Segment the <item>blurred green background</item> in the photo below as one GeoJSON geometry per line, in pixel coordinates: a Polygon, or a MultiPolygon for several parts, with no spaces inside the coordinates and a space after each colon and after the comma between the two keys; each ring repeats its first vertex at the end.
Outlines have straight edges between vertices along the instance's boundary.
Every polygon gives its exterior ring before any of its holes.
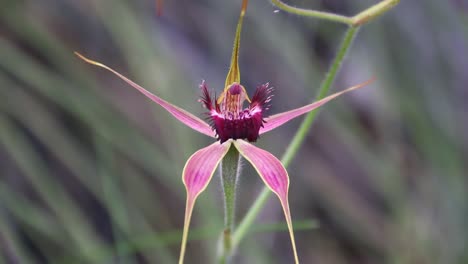
{"type": "MultiPolygon", "coordinates": [[[[158,18],[154,0],[1,0],[0,9],[0,263],[177,263],[185,200],[181,173],[187,157],[211,141],[180,124],[161,108],[108,72],[84,63],[72,54],[76,51],[111,66],[160,96],[200,116],[204,111],[198,102],[198,84],[204,79],[213,90],[221,91],[228,68],[233,38],[241,1],[202,0],[166,0],[158,18]]],[[[340,98],[324,107],[296,158],[288,169],[291,177],[290,200],[300,258],[305,263],[468,263],[468,157],[468,2],[461,0],[427,0],[423,1],[403,1],[395,9],[361,29],[333,87],[337,91],[376,76],[376,83],[340,98]]],[[[266,0],[250,1],[242,35],[240,58],[242,82],[250,94],[258,84],[268,82],[276,88],[271,114],[303,105],[312,101],[347,26],[279,12],[266,0]]],[[[233,263],[292,263],[292,254],[279,203],[272,196],[238,251],[233,263]]],[[[215,263],[216,244],[223,225],[221,186],[216,176],[195,207],[186,259],[186,263],[215,263]]],[[[351,16],[379,1],[295,0],[289,4],[351,16]]],[[[239,187],[237,219],[242,217],[264,185],[249,165],[245,164],[239,187]]],[[[300,118],[262,137],[257,145],[280,157],[300,124],[300,118]]]]}

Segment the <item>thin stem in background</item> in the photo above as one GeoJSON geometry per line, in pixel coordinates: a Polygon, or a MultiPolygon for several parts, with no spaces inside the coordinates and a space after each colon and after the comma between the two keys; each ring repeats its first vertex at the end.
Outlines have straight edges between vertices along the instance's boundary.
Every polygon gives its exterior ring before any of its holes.
{"type": "Polygon", "coordinates": [[[272,4],[284,11],[298,15],[303,16],[309,17],[313,17],[334,22],[346,24],[350,26],[360,26],[367,23],[371,21],[375,18],[380,16],[384,13],[391,9],[401,1],[399,0],[386,0],[382,1],[351,17],[336,14],[322,11],[312,10],[294,7],[284,3],[280,0],[270,0],[272,4]]]}
{"type": "Polygon", "coordinates": [[[312,10],[294,7],[286,4],[279,0],[271,0],[271,3],[282,10],[291,13],[302,16],[313,17],[319,18],[320,19],[327,20],[340,23],[349,24],[349,26],[352,22],[352,18],[327,12],[312,10]]]}
{"type": "MultiPolygon", "coordinates": [[[[359,27],[350,26],[348,29],[342,41],[337,54],[324,80],[321,85],[318,93],[315,99],[322,99],[327,95],[334,81],[344,59],[350,47],[358,32],[359,27]]],[[[236,248],[247,233],[247,232],[261,210],[264,206],[271,192],[267,187],[265,187],[238,226],[232,237],[232,247],[236,248]]],[[[316,110],[309,113],[305,118],[289,145],[281,160],[284,166],[287,167],[298,151],[317,115],[317,110],[316,110]]]]}
{"type": "Polygon", "coordinates": [[[380,16],[384,13],[388,11],[398,4],[401,0],[386,0],[378,3],[374,5],[354,16],[351,19],[352,22],[351,25],[358,26],[365,24],[371,21],[375,18],[380,16]]]}

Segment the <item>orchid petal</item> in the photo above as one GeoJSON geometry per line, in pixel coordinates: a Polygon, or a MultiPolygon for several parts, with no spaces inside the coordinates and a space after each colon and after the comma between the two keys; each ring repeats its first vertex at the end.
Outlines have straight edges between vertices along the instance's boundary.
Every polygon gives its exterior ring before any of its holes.
{"type": "Polygon", "coordinates": [[[189,127],[201,133],[211,137],[215,137],[215,134],[210,125],[205,122],[199,118],[193,115],[185,110],[178,107],[164,100],[145,89],[111,68],[101,63],[92,60],[85,57],[77,52],[75,53],[78,57],[88,63],[105,69],[111,72],[116,75],[134,88],[138,90],[146,96],[161,106],[174,116],[177,119],[189,127]]]}
{"type": "Polygon", "coordinates": [[[199,194],[205,190],[220,162],[231,146],[232,141],[228,141],[222,144],[216,142],[207,147],[199,150],[192,155],[188,160],[184,168],[182,176],[182,180],[186,188],[187,195],[185,216],[182,241],[179,262],[181,264],[183,263],[188,234],[189,227],[192,213],[195,202],[199,194]]]}
{"type": "Polygon", "coordinates": [[[272,191],[277,195],[281,203],[283,209],[289,232],[294,255],[295,263],[299,263],[295,242],[289,205],[288,199],[289,177],[287,171],[278,159],[270,153],[251,144],[243,140],[237,140],[233,143],[242,156],[249,161],[258,173],[264,182],[269,188],[272,191]]]}
{"type": "Polygon", "coordinates": [[[308,105],[295,109],[285,112],[273,115],[268,117],[264,119],[265,121],[262,128],[260,128],[259,133],[260,135],[274,129],[274,128],[278,127],[291,120],[297,117],[307,113],[321,106],[335,98],[343,94],[363,87],[371,83],[376,79],[373,78],[365,82],[351,87],[345,90],[331,95],[325,98],[308,105]]]}
{"type": "Polygon", "coordinates": [[[235,83],[240,83],[240,72],[238,62],[240,42],[240,38],[242,27],[243,19],[245,15],[245,12],[247,8],[248,0],[243,0],[241,11],[236,30],[231,59],[231,63],[227,77],[225,83],[225,91],[227,90],[232,83],[237,82],[235,83]]]}
{"type": "MultiPolygon", "coordinates": [[[[236,30],[231,58],[231,62],[228,73],[226,78],[224,91],[220,95],[217,101],[219,103],[221,103],[225,95],[231,84],[236,83],[240,84],[240,73],[238,61],[240,44],[240,40],[243,21],[248,4],[248,0],[243,0],[240,14],[236,30]]],[[[246,99],[249,103],[250,101],[249,97],[246,94],[246,99]]],[[[244,89],[245,93],[245,88],[241,87],[244,89]]]]}

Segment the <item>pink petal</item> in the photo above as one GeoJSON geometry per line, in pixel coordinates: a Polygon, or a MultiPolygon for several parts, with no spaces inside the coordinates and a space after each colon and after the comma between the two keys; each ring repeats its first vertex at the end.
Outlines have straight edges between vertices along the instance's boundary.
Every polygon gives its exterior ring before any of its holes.
{"type": "Polygon", "coordinates": [[[205,148],[199,150],[192,155],[188,160],[184,168],[182,178],[184,184],[186,188],[187,194],[186,207],[182,242],[180,254],[179,263],[183,263],[188,234],[189,227],[192,213],[195,202],[199,194],[204,191],[211,179],[218,165],[231,146],[232,141],[228,141],[222,144],[216,142],[205,148]]]}
{"type": "Polygon", "coordinates": [[[287,171],[278,159],[270,153],[251,144],[243,140],[237,140],[233,143],[243,157],[251,163],[267,186],[277,195],[281,203],[288,227],[293,250],[295,262],[299,264],[297,253],[294,236],[288,199],[289,177],[287,171]]]}
{"type": "Polygon", "coordinates": [[[205,189],[215,170],[218,164],[227,152],[231,145],[231,141],[228,141],[223,144],[216,142],[212,144],[207,147],[201,149],[194,153],[188,160],[184,168],[183,173],[182,179],[187,190],[188,194],[192,195],[193,199],[200,193],[205,189]]]}
{"type": "Polygon", "coordinates": [[[335,98],[343,94],[363,87],[373,82],[375,80],[374,78],[365,82],[351,87],[345,90],[331,95],[325,98],[308,105],[295,109],[285,112],[267,117],[263,126],[259,131],[260,135],[280,126],[289,121],[299,116],[307,113],[321,106],[335,98]]]}
{"type": "Polygon", "coordinates": [[[124,76],[111,68],[103,64],[89,59],[85,57],[77,52],[75,53],[78,57],[88,63],[105,69],[113,73],[133,87],[138,90],[146,96],[161,106],[173,115],[177,119],[186,125],[195,130],[201,133],[211,137],[215,137],[215,134],[210,125],[205,122],[199,118],[193,115],[185,110],[178,107],[164,100],[145,89],[124,76]]]}

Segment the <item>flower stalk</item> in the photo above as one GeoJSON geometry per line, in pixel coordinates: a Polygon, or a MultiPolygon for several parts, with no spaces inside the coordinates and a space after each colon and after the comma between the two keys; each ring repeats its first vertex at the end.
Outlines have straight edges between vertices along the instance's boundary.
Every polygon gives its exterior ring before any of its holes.
{"type": "Polygon", "coordinates": [[[224,228],[220,242],[219,263],[226,263],[232,254],[231,252],[232,246],[232,232],[234,231],[235,217],[235,208],[236,192],[237,180],[239,176],[241,167],[240,166],[240,155],[237,149],[233,146],[231,146],[221,163],[220,168],[220,174],[224,197],[224,218],[225,216],[224,228]]]}
{"type": "Polygon", "coordinates": [[[235,147],[231,146],[221,163],[221,178],[225,201],[225,229],[233,229],[234,227],[235,196],[236,192],[236,182],[238,177],[240,173],[240,157],[239,153],[235,147]]]}

